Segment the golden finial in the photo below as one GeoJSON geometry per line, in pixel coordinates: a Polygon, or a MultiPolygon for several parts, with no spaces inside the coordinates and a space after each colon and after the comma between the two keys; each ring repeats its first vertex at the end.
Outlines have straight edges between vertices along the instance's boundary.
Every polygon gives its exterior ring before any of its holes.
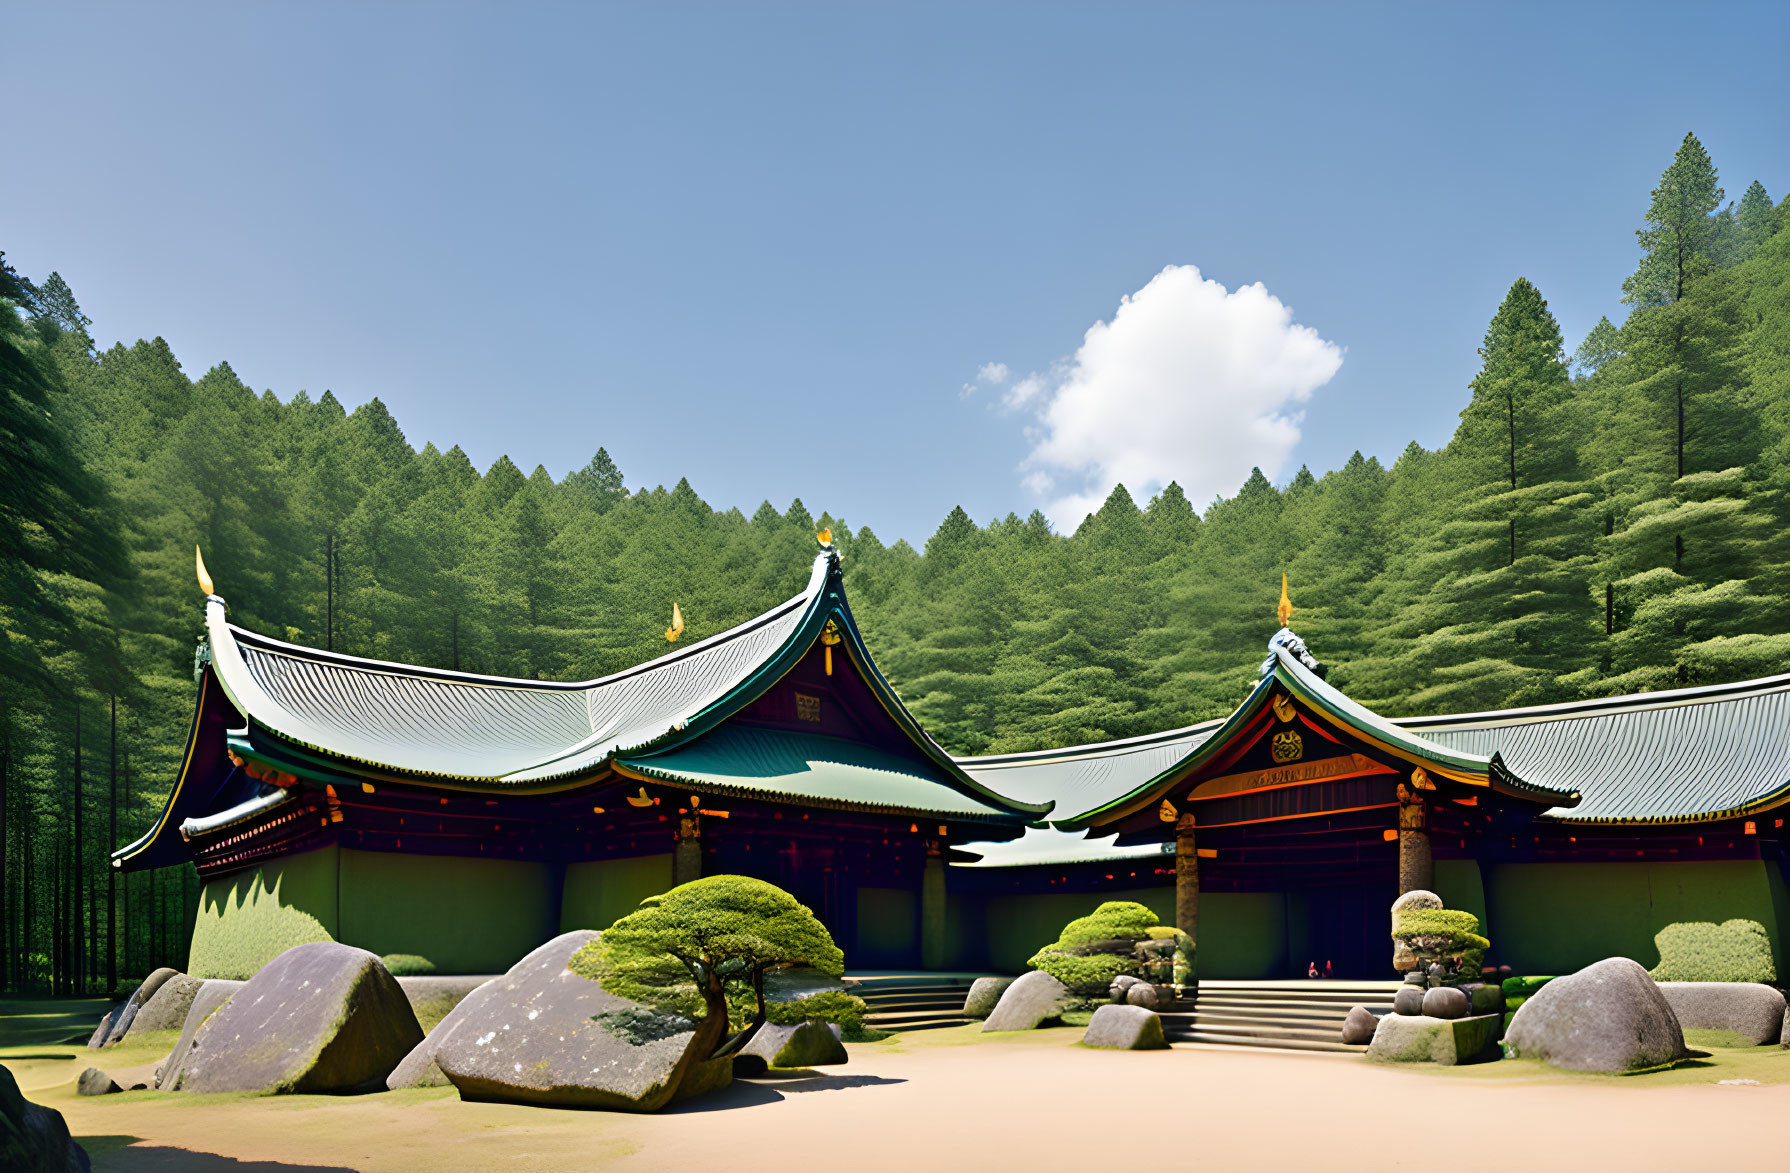
{"type": "Polygon", "coordinates": [[[208,596],[215,594],[214,584],[206,568],[199,546],[195,545],[195,550],[197,581],[203,592],[208,596]]]}
{"type": "Polygon", "coordinates": [[[826,624],[820,636],[820,642],[824,645],[825,663],[825,673],[829,676],[833,674],[833,660],[832,649],[842,641],[842,636],[834,619],[829,619],[826,624]]]}
{"type": "Polygon", "coordinates": [[[1279,624],[1283,628],[1287,627],[1293,610],[1288,592],[1287,577],[1283,571],[1282,582],[1282,589],[1277,612],[1279,624]]]}
{"type": "Polygon", "coordinates": [[[830,547],[832,544],[832,536],[830,526],[819,531],[816,536],[819,543],[822,547],[830,547]]]}
{"type": "Polygon", "coordinates": [[[683,632],[685,627],[684,619],[678,604],[674,601],[672,620],[672,624],[665,632],[666,639],[671,642],[676,642],[683,632]]]}

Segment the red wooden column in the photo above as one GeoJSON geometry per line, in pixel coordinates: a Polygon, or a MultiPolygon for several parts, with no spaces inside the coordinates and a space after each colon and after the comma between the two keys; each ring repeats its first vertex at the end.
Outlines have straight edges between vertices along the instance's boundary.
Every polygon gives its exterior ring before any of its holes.
{"type": "Polygon", "coordinates": [[[680,814],[677,835],[673,857],[673,886],[690,882],[702,876],[702,864],[701,819],[698,812],[693,809],[686,814],[680,814]]]}
{"type": "Polygon", "coordinates": [[[1175,925],[1198,946],[1199,875],[1195,825],[1195,816],[1191,813],[1181,813],[1176,820],[1176,896],[1175,925]]]}
{"type": "Polygon", "coordinates": [[[1430,781],[1419,767],[1410,781],[1401,781],[1398,786],[1399,895],[1415,890],[1433,890],[1434,872],[1430,841],[1427,830],[1425,803],[1425,784],[1430,781]]]}

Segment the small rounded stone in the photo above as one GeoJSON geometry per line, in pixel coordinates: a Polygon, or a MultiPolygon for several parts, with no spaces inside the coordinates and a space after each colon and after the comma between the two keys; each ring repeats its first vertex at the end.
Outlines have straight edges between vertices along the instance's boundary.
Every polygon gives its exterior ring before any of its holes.
{"type": "Polygon", "coordinates": [[[1470,1003],[1467,995],[1457,988],[1444,986],[1430,989],[1423,994],[1421,1000],[1422,1013],[1430,1017],[1445,1019],[1453,1019],[1467,1017],[1470,1009],[1470,1003]]]}

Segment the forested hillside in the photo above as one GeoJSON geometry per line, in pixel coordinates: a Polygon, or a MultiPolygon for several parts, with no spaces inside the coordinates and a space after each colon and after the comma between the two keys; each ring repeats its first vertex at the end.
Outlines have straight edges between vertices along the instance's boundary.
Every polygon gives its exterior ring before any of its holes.
{"type": "Polygon", "coordinates": [[[515,676],[578,680],[659,655],[674,600],[695,640],[764,610],[804,584],[818,528],[830,525],[842,549],[854,606],[885,672],[933,734],[958,753],[1045,747],[1155,731],[1227,712],[1254,682],[1285,571],[1300,631],[1350,694],[1390,714],[1488,708],[1745,678],[1786,669],[1790,637],[1790,212],[1755,182],[1730,203],[1702,146],[1688,135],[1644,208],[1624,323],[1602,322],[1569,353],[1541,291],[1519,276],[1490,317],[1472,387],[1436,390],[1463,403],[1457,434],[1439,451],[1410,445],[1390,468],[1360,456],[1318,478],[1303,468],[1281,489],[1256,472],[1231,498],[1196,506],[1174,486],[1142,503],[1121,487],[1072,534],[1055,534],[1037,512],[979,523],[955,509],[920,551],[803,506],[715,512],[687,484],[632,490],[605,451],[561,481],[503,458],[481,473],[458,448],[415,450],[377,398],[349,413],[330,395],[256,393],[223,363],[193,380],[162,338],[101,348],[65,281],[6,273],[0,324],[0,576],[0,799],[5,928],[0,985],[96,989],[165,961],[180,964],[197,883],[191,873],[116,877],[105,856],[144,831],[159,812],[185,740],[202,612],[191,552],[198,543],[236,622],[270,634],[347,653],[515,676]]]}

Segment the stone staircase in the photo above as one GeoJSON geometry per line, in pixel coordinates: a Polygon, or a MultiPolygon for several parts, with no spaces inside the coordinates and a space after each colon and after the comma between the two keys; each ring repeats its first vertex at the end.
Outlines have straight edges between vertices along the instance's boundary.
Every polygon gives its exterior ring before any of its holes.
{"type": "Polygon", "coordinates": [[[862,973],[845,975],[848,989],[868,1003],[867,1025],[889,1031],[905,1031],[955,1026],[968,1022],[961,1012],[969,989],[979,973],[954,973],[909,972],[905,973],[862,973]]]}
{"type": "Polygon", "coordinates": [[[1341,1043],[1341,1026],[1351,1006],[1362,1005],[1379,1017],[1389,1013],[1399,981],[1285,980],[1281,981],[1201,980],[1196,997],[1162,1007],[1163,1026],[1169,1041],[1313,1051],[1363,1053],[1367,1047],[1341,1043]]]}

